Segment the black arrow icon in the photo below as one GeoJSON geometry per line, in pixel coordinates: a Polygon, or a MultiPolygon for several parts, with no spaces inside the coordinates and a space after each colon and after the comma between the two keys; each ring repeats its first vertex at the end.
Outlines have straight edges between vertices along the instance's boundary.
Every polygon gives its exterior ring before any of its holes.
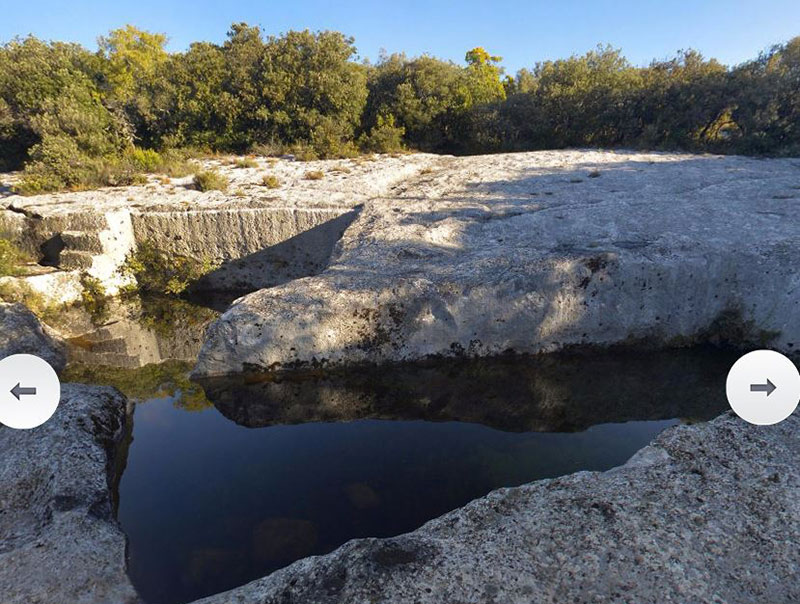
{"type": "Polygon", "coordinates": [[[19,401],[21,396],[26,395],[36,395],[37,391],[36,387],[21,387],[20,382],[16,386],[11,389],[11,394],[15,396],[19,401]]]}
{"type": "Polygon", "coordinates": [[[776,390],[776,387],[768,378],[766,384],[751,384],[750,389],[751,392],[766,392],[767,397],[776,390]]]}

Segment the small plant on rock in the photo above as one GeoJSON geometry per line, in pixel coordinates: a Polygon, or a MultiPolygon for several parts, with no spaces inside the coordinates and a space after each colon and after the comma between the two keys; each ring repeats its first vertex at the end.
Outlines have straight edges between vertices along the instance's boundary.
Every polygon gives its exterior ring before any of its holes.
{"type": "Polygon", "coordinates": [[[82,288],[81,295],[81,304],[88,313],[95,324],[103,324],[108,317],[108,297],[105,288],[100,280],[86,273],[82,273],[80,280],[82,288]]]}
{"type": "Polygon", "coordinates": [[[136,283],[134,291],[175,296],[182,294],[204,275],[214,270],[215,266],[210,260],[206,259],[200,261],[183,255],[166,253],[149,244],[141,244],[136,251],[130,254],[120,270],[124,276],[133,277],[136,283]]]}
{"type": "Polygon", "coordinates": [[[0,239],[0,276],[19,275],[22,271],[22,265],[31,259],[8,239],[0,239]]]}
{"type": "Polygon", "coordinates": [[[225,191],[227,190],[229,183],[228,178],[215,170],[205,170],[194,175],[194,184],[198,190],[205,192],[214,190],[225,191]]]}
{"type": "Polygon", "coordinates": [[[258,168],[258,162],[251,158],[240,158],[235,161],[234,164],[236,168],[244,169],[245,168],[258,168]]]}
{"type": "Polygon", "coordinates": [[[276,189],[280,187],[280,181],[276,176],[272,175],[265,175],[262,179],[262,185],[270,189],[276,189]]]}

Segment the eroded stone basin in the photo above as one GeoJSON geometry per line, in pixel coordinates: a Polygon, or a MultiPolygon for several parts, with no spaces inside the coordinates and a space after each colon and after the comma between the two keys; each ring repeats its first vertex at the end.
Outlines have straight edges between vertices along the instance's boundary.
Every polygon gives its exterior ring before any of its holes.
{"type": "MultiPolygon", "coordinates": [[[[710,348],[663,353],[579,355],[403,365],[375,370],[286,377],[251,375],[193,383],[185,380],[186,365],[163,368],[161,376],[117,372],[118,385],[137,398],[126,468],[120,479],[118,518],[129,539],[129,575],[147,604],[175,604],[233,588],[310,555],[327,553],[354,537],[394,537],[498,488],[585,470],[603,470],[619,465],[671,424],[707,420],[725,409],[723,382],[733,355],[710,348]],[[149,382],[152,394],[129,388],[149,382]]],[[[96,380],[114,381],[108,374],[96,380]]]]}

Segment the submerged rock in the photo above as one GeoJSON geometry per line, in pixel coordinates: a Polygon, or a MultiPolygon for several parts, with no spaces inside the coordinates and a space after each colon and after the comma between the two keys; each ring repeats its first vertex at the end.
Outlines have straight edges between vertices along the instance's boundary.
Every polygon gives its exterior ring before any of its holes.
{"type": "Polygon", "coordinates": [[[125,571],[126,539],[113,517],[114,449],[126,430],[126,400],[112,388],[63,384],[60,406],[50,421],[33,430],[14,430],[0,425],[0,582],[3,604],[69,603],[74,604],[127,604],[139,601],[125,571]]]}
{"type": "Polygon", "coordinates": [[[47,332],[35,315],[21,304],[10,304],[0,303],[0,358],[16,354],[34,354],[44,359],[58,372],[64,369],[66,362],[65,345],[47,332]]]}
{"type": "Polygon", "coordinates": [[[800,417],[796,414],[777,426],[758,427],[726,414],[709,423],[670,429],[623,466],[603,473],[585,472],[498,491],[432,521],[412,533],[389,539],[361,539],[352,541],[327,556],[308,558],[233,591],[201,600],[202,604],[374,603],[597,602],[636,602],[640,604],[676,602],[747,604],[754,602],[794,602],[800,600],[800,579],[796,573],[800,558],[800,466],[795,462],[800,448],[800,417]]]}
{"type": "Polygon", "coordinates": [[[800,344],[800,272],[800,223],[793,219],[798,199],[798,160],[590,151],[556,151],[444,159],[435,169],[396,188],[391,195],[369,201],[341,239],[331,265],[322,273],[250,294],[238,300],[210,329],[195,374],[218,375],[239,372],[249,367],[267,369],[412,360],[435,356],[484,356],[506,352],[537,353],[584,345],[641,344],[661,346],[712,340],[748,347],[765,345],[792,353],[800,344]]]}

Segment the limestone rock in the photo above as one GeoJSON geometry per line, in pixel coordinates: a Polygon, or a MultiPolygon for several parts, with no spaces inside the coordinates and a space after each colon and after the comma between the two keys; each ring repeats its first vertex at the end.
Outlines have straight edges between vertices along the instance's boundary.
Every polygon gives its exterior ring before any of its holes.
{"type": "Polygon", "coordinates": [[[139,601],[125,571],[125,537],[114,519],[111,481],[118,472],[114,467],[113,451],[126,432],[126,400],[113,388],[63,384],[60,407],[49,421],[34,430],[14,430],[0,425],[0,582],[3,604],[131,604],[139,601]]]}
{"type": "Polygon", "coordinates": [[[716,604],[786,603],[800,601],[799,552],[796,546],[800,539],[800,445],[798,413],[777,426],[757,427],[728,414],[706,424],[671,428],[622,467],[602,473],[585,472],[498,491],[432,521],[412,533],[389,539],[354,539],[327,556],[307,558],[269,576],[229,592],[202,600],[197,604],[398,603],[414,602],[418,604],[512,602],[563,603],[627,602],[641,604],[685,603],[716,604]]]}
{"type": "Polygon", "coordinates": [[[21,304],[10,304],[0,303],[0,358],[16,354],[33,354],[42,358],[52,365],[57,372],[61,371],[66,363],[65,345],[46,331],[35,315],[21,304]]]}
{"type": "Polygon", "coordinates": [[[338,238],[356,216],[357,208],[371,198],[389,193],[393,187],[448,158],[422,154],[393,157],[386,155],[365,159],[294,162],[262,157],[249,160],[252,167],[236,168],[233,158],[195,161],[196,170],[218,170],[231,182],[227,191],[198,191],[192,183],[192,176],[170,179],[151,174],[145,186],[111,187],[97,190],[43,194],[26,197],[12,194],[2,199],[0,223],[20,248],[60,270],[52,274],[13,278],[55,302],[71,302],[80,298],[82,271],[99,280],[109,294],[115,294],[131,280],[119,271],[127,256],[145,242],[168,255],[177,254],[219,267],[205,279],[204,287],[228,291],[251,291],[316,273],[325,268],[338,238]],[[277,178],[278,188],[265,187],[262,180],[268,175],[277,178]],[[307,172],[322,172],[323,178],[313,180],[306,177],[307,172]]]}
{"type": "Polygon", "coordinates": [[[594,151],[552,151],[449,159],[434,170],[395,188],[393,194],[369,201],[341,239],[328,270],[243,297],[211,327],[195,374],[222,375],[253,367],[264,369],[413,360],[434,356],[487,356],[509,351],[535,354],[575,346],[639,343],[659,347],[716,339],[744,347],[766,345],[790,353],[800,348],[800,222],[793,219],[800,196],[800,160],[594,151]]]}

